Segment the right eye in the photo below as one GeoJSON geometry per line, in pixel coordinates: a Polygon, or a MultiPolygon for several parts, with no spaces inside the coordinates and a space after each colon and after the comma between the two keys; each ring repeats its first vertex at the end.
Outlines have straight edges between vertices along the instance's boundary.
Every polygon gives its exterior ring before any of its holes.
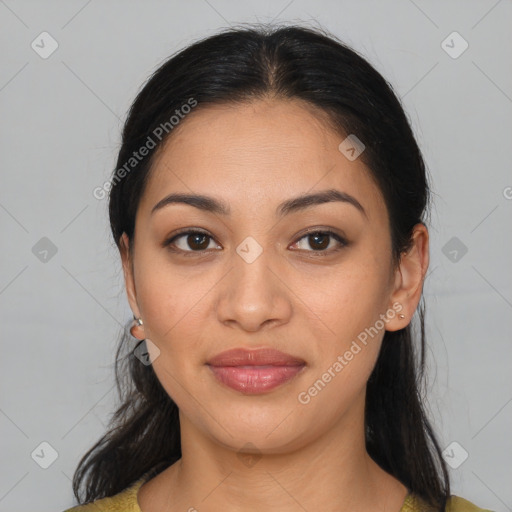
{"type": "Polygon", "coordinates": [[[188,253],[187,256],[196,253],[200,254],[207,250],[210,244],[214,239],[205,232],[196,230],[187,230],[174,235],[162,245],[169,248],[172,252],[177,252],[188,253]]]}

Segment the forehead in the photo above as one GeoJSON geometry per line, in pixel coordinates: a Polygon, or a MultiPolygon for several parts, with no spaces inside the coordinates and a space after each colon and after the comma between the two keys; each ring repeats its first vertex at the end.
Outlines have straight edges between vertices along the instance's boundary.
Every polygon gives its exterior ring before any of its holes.
{"type": "Polygon", "coordinates": [[[257,211],[281,202],[284,198],[328,188],[337,188],[358,198],[370,215],[386,215],[383,199],[368,169],[360,158],[350,162],[338,148],[345,136],[334,131],[327,121],[326,114],[305,102],[298,100],[264,99],[241,104],[233,103],[198,107],[176,127],[155,158],[150,177],[139,209],[149,211],[157,202],[171,192],[198,193],[221,197],[236,209],[237,205],[247,210],[251,206],[257,211]]]}

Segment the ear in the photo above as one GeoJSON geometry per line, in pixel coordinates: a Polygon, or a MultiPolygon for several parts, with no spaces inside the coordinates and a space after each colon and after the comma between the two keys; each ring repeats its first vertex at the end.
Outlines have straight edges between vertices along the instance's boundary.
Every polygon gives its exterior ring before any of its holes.
{"type": "MultiPolygon", "coordinates": [[[[134,281],[133,262],[132,254],[131,254],[129,246],[129,239],[126,233],[123,233],[120,239],[120,252],[122,263],[127,297],[132,311],[135,317],[140,318],[140,314],[137,302],[136,295],[135,285],[134,281]]],[[[142,326],[132,327],[132,335],[139,334],[141,335],[140,339],[144,339],[142,332],[142,326]]]]}
{"type": "Polygon", "coordinates": [[[399,266],[395,272],[395,279],[393,291],[390,297],[390,305],[397,313],[394,318],[389,321],[386,326],[386,330],[391,331],[395,331],[404,328],[409,324],[421,298],[424,280],[429,264],[429,234],[426,227],[423,223],[419,223],[414,226],[412,237],[413,242],[411,248],[406,252],[402,253],[399,266]],[[406,317],[401,319],[399,315],[403,315],[406,317]]]}

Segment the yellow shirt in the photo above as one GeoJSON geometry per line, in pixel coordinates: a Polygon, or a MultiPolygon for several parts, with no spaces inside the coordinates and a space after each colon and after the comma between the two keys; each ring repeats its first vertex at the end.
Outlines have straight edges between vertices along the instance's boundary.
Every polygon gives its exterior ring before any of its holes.
{"type": "MultiPolygon", "coordinates": [[[[138,504],[137,498],[138,490],[147,479],[143,476],[131,486],[114,496],[97,500],[93,503],[74,507],[63,512],[142,512],[138,504]]],[[[458,496],[452,495],[448,503],[446,512],[493,512],[486,509],[482,509],[468,501],[458,496]]],[[[427,512],[432,510],[412,494],[409,493],[406,497],[399,512],[427,512]]]]}

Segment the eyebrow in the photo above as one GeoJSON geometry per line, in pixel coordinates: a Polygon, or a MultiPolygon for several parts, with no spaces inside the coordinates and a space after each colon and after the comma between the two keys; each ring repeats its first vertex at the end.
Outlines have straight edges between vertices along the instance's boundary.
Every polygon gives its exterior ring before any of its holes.
{"type": "MultiPolygon", "coordinates": [[[[299,196],[285,201],[279,205],[276,210],[276,215],[280,217],[296,212],[304,210],[313,206],[333,202],[340,202],[350,204],[356,208],[367,218],[367,213],[359,201],[349,194],[335,189],[329,189],[318,192],[299,196]]],[[[209,196],[195,194],[173,193],[160,200],[152,209],[151,214],[169,205],[178,203],[185,204],[195,207],[201,210],[227,216],[231,214],[230,206],[224,202],[209,196]]]]}

